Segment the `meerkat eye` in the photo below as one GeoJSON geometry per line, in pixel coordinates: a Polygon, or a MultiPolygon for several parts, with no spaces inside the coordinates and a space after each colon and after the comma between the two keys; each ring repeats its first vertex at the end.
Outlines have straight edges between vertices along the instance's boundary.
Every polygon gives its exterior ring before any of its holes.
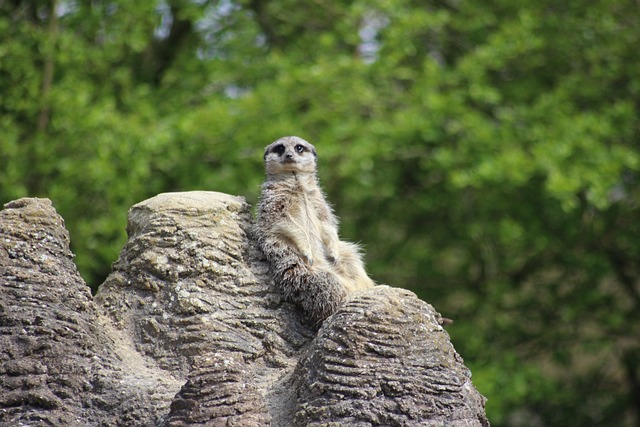
{"type": "Polygon", "coordinates": [[[281,155],[284,153],[285,149],[285,148],[283,144],[279,144],[272,148],[272,152],[276,153],[277,155],[281,155]]]}
{"type": "Polygon", "coordinates": [[[302,153],[304,150],[304,146],[301,144],[297,144],[295,147],[295,151],[299,153],[302,153]]]}

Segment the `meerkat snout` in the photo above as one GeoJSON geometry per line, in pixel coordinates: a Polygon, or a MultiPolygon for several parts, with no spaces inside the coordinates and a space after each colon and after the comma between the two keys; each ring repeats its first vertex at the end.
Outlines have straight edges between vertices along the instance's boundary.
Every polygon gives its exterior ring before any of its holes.
{"type": "Polygon", "coordinates": [[[294,153],[288,150],[285,154],[284,159],[284,161],[289,162],[293,161],[294,159],[294,153]]]}

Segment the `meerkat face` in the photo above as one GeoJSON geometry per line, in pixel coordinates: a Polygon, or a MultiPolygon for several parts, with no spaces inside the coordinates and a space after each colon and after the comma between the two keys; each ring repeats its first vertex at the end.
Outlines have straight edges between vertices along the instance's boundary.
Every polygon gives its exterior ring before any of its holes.
{"type": "Polygon", "coordinates": [[[301,138],[293,136],[281,138],[266,147],[264,157],[266,172],[271,175],[295,172],[299,172],[308,173],[315,172],[317,161],[317,154],[314,146],[301,138]]]}

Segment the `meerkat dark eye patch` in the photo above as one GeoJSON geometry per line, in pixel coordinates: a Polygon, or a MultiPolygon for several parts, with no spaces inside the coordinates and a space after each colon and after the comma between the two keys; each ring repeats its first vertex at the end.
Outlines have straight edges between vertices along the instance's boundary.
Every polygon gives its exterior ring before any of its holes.
{"type": "Polygon", "coordinates": [[[296,152],[301,153],[304,151],[305,147],[301,144],[297,144],[295,147],[296,152]]]}
{"type": "Polygon", "coordinates": [[[284,145],[283,144],[279,144],[275,146],[274,146],[271,151],[276,154],[278,155],[282,155],[284,153],[285,149],[284,145]]]}

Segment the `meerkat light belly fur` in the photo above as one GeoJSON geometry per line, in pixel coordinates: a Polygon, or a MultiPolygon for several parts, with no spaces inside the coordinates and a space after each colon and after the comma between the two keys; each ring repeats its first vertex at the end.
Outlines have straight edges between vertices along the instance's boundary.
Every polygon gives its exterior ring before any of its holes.
{"type": "Polygon", "coordinates": [[[376,284],[367,276],[359,246],[353,243],[341,241],[338,236],[338,221],[321,190],[317,178],[317,154],[314,146],[299,137],[283,137],[266,147],[264,156],[266,173],[266,179],[262,187],[257,220],[257,231],[259,244],[269,262],[272,278],[286,299],[298,305],[310,319],[316,322],[322,321],[336,310],[348,292],[371,287],[376,284]]]}

